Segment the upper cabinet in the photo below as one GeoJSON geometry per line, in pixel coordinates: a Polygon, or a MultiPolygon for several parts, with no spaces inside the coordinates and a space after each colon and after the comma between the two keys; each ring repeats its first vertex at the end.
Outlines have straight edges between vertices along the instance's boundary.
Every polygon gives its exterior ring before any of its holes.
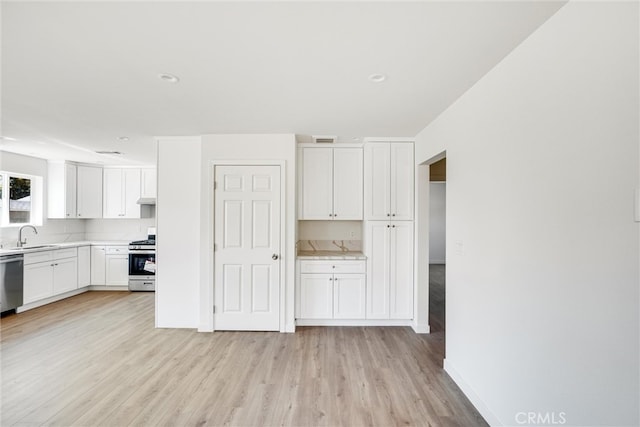
{"type": "Polygon", "coordinates": [[[77,165],[63,162],[48,162],[48,218],[77,218],[76,204],[77,184],[77,165]]]}
{"type": "Polygon", "coordinates": [[[48,218],[102,218],[102,167],[87,166],[64,162],[48,162],[48,218]]]}
{"type": "Polygon", "coordinates": [[[89,218],[102,218],[102,191],[103,181],[102,168],[90,166],[78,165],[77,168],[77,217],[86,219],[89,218]]]}
{"type": "Polygon", "coordinates": [[[104,218],[140,218],[140,205],[136,204],[140,197],[141,189],[141,170],[129,168],[104,168],[104,175],[103,204],[103,214],[104,218]]]}
{"type": "Polygon", "coordinates": [[[412,142],[373,142],[365,144],[364,153],[364,211],[366,220],[413,220],[414,206],[414,154],[412,142]]]}
{"type": "Polygon", "coordinates": [[[156,168],[141,168],[140,194],[140,198],[156,198],[157,192],[157,185],[156,168]]]}
{"type": "Polygon", "coordinates": [[[301,168],[301,177],[299,198],[300,202],[298,216],[302,220],[362,220],[363,182],[363,155],[362,148],[304,147],[299,149],[299,164],[301,168]]]}

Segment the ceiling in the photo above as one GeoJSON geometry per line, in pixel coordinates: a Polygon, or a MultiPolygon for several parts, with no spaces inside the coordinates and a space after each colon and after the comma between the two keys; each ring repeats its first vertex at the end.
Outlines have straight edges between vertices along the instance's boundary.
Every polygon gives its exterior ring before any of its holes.
{"type": "Polygon", "coordinates": [[[2,123],[0,149],[45,158],[110,164],[155,163],[154,136],[195,135],[218,133],[337,135],[344,141],[370,136],[413,137],[458,98],[565,3],[544,1],[396,2],[268,2],[137,2],[31,2],[3,1],[2,6],[2,123]],[[179,76],[179,83],[169,83],[157,78],[161,72],[179,76]],[[373,83],[367,78],[376,72],[388,76],[383,83],[373,83]],[[119,150],[123,155],[98,155],[95,150],[119,150]]]}

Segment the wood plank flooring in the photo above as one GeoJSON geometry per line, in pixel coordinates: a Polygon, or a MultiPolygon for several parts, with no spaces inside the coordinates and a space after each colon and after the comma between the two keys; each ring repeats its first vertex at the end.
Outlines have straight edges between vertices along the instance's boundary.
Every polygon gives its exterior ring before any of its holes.
{"type": "Polygon", "coordinates": [[[303,327],[293,334],[239,332],[198,333],[193,330],[154,329],[154,295],[150,293],[90,292],[46,306],[2,319],[0,336],[2,390],[0,424],[4,426],[174,426],[219,425],[242,426],[486,426],[485,422],[442,369],[443,340],[413,333],[410,328],[346,327],[303,327]]]}

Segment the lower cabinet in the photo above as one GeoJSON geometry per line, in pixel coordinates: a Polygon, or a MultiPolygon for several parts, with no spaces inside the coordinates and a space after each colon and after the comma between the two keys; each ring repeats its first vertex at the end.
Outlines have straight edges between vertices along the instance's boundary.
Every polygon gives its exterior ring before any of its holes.
{"type": "Polygon", "coordinates": [[[365,319],[366,286],[365,261],[313,261],[300,261],[299,291],[300,295],[299,318],[306,319],[365,319]]]}
{"type": "Polygon", "coordinates": [[[90,285],[91,273],[91,246],[82,246],[77,248],[78,254],[78,288],[86,287],[90,285]]]}
{"type": "Polygon", "coordinates": [[[24,292],[23,303],[27,304],[67,292],[78,288],[78,271],[77,248],[67,248],[65,249],[51,250],[25,254],[24,259],[24,292]]]}
{"type": "Polygon", "coordinates": [[[118,245],[91,246],[91,285],[112,286],[128,286],[128,250],[127,246],[118,245]]]}

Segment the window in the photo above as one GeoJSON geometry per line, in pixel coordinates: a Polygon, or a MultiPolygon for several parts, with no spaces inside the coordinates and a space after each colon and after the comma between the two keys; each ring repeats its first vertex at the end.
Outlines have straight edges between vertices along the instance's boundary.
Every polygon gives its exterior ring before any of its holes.
{"type": "Polygon", "coordinates": [[[0,171],[0,226],[4,227],[24,225],[25,224],[42,225],[42,177],[26,175],[0,171]]]}

